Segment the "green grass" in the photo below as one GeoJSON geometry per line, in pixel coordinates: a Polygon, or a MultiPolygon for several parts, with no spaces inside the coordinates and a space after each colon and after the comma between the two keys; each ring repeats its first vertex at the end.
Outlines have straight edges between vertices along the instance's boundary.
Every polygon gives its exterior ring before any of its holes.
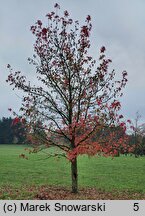
{"type": "MultiPolygon", "coordinates": [[[[45,154],[40,153],[38,154],[30,154],[28,160],[20,158],[19,157],[20,154],[25,153],[24,146],[12,145],[0,145],[0,188],[4,188],[6,186],[11,186],[15,188],[19,188],[23,186],[38,186],[42,185],[65,186],[71,187],[70,166],[70,162],[63,158],[58,159],[54,158],[45,159],[45,154]]],[[[118,190],[120,191],[127,190],[135,192],[145,192],[145,157],[136,158],[133,156],[124,156],[112,158],[98,157],[89,157],[85,156],[79,156],[78,161],[79,185],[81,187],[95,187],[95,188],[107,191],[118,190]]]]}

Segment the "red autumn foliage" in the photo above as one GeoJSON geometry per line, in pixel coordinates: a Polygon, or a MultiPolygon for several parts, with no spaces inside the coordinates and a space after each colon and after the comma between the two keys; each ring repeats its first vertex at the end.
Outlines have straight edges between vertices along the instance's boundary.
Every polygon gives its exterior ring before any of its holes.
{"type": "Polygon", "coordinates": [[[45,35],[47,34],[48,30],[45,28],[42,29],[42,34],[45,35]]]}
{"type": "Polygon", "coordinates": [[[20,119],[17,117],[15,117],[12,123],[13,126],[20,122],[20,119]]]}
{"type": "Polygon", "coordinates": [[[69,15],[68,11],[64,11],[65,18],[66,17],[70,16],[69,15]]]}
{"type": "Polygon", "coordinates": [[[86,19],[88,22],[91,21],[91,16],[89,14],[86,18],[86,19]]]}
{"type": "Polygon", "coordinates": [[[13,110],[10,108],[7,109],[11,112],[13,110]]]}
{"type": "Polygon", "coordinates": [[[28,158],[25,154],[21,154],[20,156],[19,154],[19,157],[24,159],[28,160],[28,158]]]}
{"type": "Polygon", "coordinates": [[[54,8],[56,8],[60,9],[60,6],[57,2],[54,6],[54,8]]]}
{"type": "Polygon", "coordinates": [[[89,37],[89,31],[87,26],[83,26],[81,31],[82,33],[85,37],[89,37]]]}
{"type": "Polygon", "coordinates": [[[104,53],[106,49],[103,45],[100,50],[101,53],[104,53]]]}

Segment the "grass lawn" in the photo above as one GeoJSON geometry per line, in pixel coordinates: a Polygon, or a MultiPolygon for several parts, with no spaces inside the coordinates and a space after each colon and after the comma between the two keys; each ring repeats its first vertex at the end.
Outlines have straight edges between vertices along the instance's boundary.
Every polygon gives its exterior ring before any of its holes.
{"type": "MultiPolygon", "coordinates": [[[[16,195],[12,194],[12,197],[9,193],[12,189],[16,191],[21,189],[24,193],[26,192],[25,188],[41,187],[44,185],[56,187],[60,186],[61,187],[69,188],[69,190],[71,186],[70,167],[70,162],[65,160],[65,158],[53,158],[45,159],[46,155],[42,153],[36,154],[30,154],[28,160],[20,158],[19,159],[19,155],[23,153],[29,154],[24,150],[25,146],[11,145],[0,145],[0,199],[17,198],[16,195]]],[[[85,156],[79,156],[78,161],[79,187],[82,188],[95,188],[102,191],[108,192],[115,191],[122,192],[126,190],[135,193],[145,193],[145,157],[136,158],[133,156],[123,156],[114,158],[96,157],[89,157],[85,156]]],[[[28,199],[29,198],[26,194],[20,198],[24,198],[28,199]]]]}

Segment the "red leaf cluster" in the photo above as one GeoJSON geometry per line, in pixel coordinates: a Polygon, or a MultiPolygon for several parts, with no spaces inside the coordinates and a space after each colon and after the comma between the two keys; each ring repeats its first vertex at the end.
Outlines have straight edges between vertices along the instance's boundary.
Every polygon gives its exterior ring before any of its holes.
{"type": "Polygon", "coordinates": [[[13,126],[20,122],[20,118],[16,117],[15,117],[12,123],[12,127],[13,126]]]}
{"type": "Polygon", "coordinates": [[[103,45],[100,50],[101,53],[104,53],[106,49],[103,45]]]}

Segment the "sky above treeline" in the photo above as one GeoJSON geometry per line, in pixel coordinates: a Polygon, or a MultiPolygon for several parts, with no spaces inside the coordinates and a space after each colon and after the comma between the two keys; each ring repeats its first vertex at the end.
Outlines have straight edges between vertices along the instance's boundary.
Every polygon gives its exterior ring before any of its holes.
{"type": "MultiPolygon", "coordinates": [[[[118,78],[123,70],[128,71],[128,82],[126,87],[124,90],[124,95],[121,100],[122,104],[122,113],[127,118],[134,119],[137,111],[141,114],[143,123],[145,120],[145,0],[78,0],[63,0],[57,2],[61,7],[61,11],[68,10],[72,18],[79,21],[82,25],[87,15],[91,15],[93,28],[91,35],[91,39],[92,47],[90,51],[94,58],[98,59],[99,55],[99,50],[101,46],[105,46],[107,50],[106,55],[113,60],[112,66],[116,71],[118,78]]],[[[5,82],[9,73],[7,66],[9,63],[15,71],[20,70],[27,76],[28,75],[32,80],[35,79],[35,73],[33,66],[28,64],[27,58],[33,56],[33,46],[35,39],[30,31],[30,27],[39,19],[45,23],[46,19],[45,15],[49,12],[53,11],[53,7],[56,1],[52,0],[1,0],[0,11],[0,102],[0,118],[4,116],[6,117],[10,116],[8,109],[9,107],[18,112],[21,104],[21,93],[16,91],[12,91],[12,88],[9,84],[5,82]]]]}

